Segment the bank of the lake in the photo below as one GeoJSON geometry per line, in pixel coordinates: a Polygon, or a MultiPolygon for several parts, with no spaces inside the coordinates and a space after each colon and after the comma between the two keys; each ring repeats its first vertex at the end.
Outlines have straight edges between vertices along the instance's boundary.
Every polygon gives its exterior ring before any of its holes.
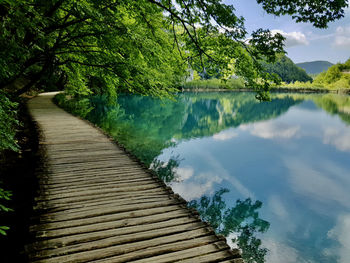
{"type": "MultiPolygon", "coordinates": [[[[289,85],[285,85],[287,86],[271,87],[270,92],[277,92],[300,93],[323,93],[346,94],[350,94],[350,89],[346,88],[340,89],[333,89],[322,87],[314,86],[310,85],[305,86],[301,85],[299,86],[289,85]]],[[[185,84],[181,89],[181,91],[186,92],[232,92],[254,92],[254,89],[243,87],[245,86],[239,86],[221,85],[217,86],[213,85],[199,85],[189,86],[185,84]]]]}

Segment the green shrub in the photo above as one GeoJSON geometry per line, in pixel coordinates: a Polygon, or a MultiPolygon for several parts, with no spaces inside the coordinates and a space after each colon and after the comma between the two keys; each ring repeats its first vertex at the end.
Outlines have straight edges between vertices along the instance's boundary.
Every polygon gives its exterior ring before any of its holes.
{"type": "Polygon", "coordinates": [[[16,140],[15,141],[16,128],[19,124],[17,117],[17,108],[18,104],[14,102],[10,101],[6,93],[0,91],[0,153],[4,151],[9,149],[15,151],[19,150],[16,140]]]}
{"type": "Polygon", "coordinates": [[[75,115],[79,116],[83,118],[92,110],[92,108],[88,97],[82,98],[74,98],[64,93],[59,93],[61,94],[57,94],[54,98],[54,101],[61,107],[71,113],[75,115]]]}
{"type": "Polygon", "coordinates": [[[200,80],[194,80],[184,83],[183,88],[188,89],[229,89],[227,90],[234,89],[238,89],[245,88],[244,81],[243,79],[239,78],[234,79],[234,78],[224,81],[219,79],[213,78],[214,79],[200,80]]]}

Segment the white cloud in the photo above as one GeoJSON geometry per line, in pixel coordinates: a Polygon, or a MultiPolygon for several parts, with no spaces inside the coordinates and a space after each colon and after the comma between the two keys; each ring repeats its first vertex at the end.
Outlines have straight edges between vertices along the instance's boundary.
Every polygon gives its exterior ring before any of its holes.
{"type": "MultiPolygon", "coordinates": [[[[223,180],[227,181],[226,184],[231,184],[232,187],[245,198],[250,197],[255,200],[254,194],[239,181],[233,174],[228,172],[218,160],[209,152],[204,151],[200,151],[196,154],[207,164],[210,164],[210,168],[206,169],[206,172],[196,172],[193,168],[188,166],[183,168],[177,168],[176,172],[180,179],[179,181],[171,183],[171,186],[174,191],[179,194],[185,199],[189,201],[195,199],[202,197],[204,195],[213,194],[215,185],[222,183],[223,180]]],[[[230,188],[228,185],[225,187],[230,188]]]]}
{"type": "Polygon", "coordinates": [[[329,144],[335,146],[337,150],[344,151],[350,151],[350,131],[347,129],[342,129],[340,130],[335,128],[329,127],[324,130],[323,141],[324,144],[329,144]]]}
{"type": "Polygon", "coordinates": [[[177,178],[179,181],[183,181],[188,179],[192,177],[194,173],[194,169],[191,167],[179,167],[181,168],[177,168],[176,167],[175,172],[177,176],[177,178]]]}
{"type": "Polygon", "coordinates": [[[276,215],[280,220],[286,220],[286,222],[289,217],[290,219],[289,213],[288,213],[286,208],[283,204],[281,200],[282,199],[277,196],[270,196],[269,200],[268,201],[268,205],[272,213],[276,215]]]}
{"type": "Polygon", "coordinates": [[[203,160],[204,160],[208,163],[210,163],[214,172],[212,173],[219,175],[221,179],[222,178],[226,180],[231,183],[231,184],[235,189],[237,191],[243,196],[246,198],[250,197],[254,199],[255,197],[253,193],[246,187],[231,173],[224,168],[224,167],[211,153],[207,152],[201,152],[203,153],[199,153],[203,156],[203,160]]]}
{"type": "Polygon", "coordinates": [[[212,193],[213,191],[214,184],[222,182],[222,178],[212,173],[203,173],[196,176],[194,177],[194,181],[183,183],[178,183],[176,182],[171,184],[171,186],[174,192],[179,194],[181,196],[186,200],[188,201],[202,197],[203,195],[212,193]]]}
{"type": "MultiPolygon", "coordinates": [[[[300,160],[289,157],[284,161],[286,166],[289,171],[289,179],[291,187],[293,191],[308,198],[309,206],[319,209],[321,208],[316,204],[324,204],[321,206],[326,208],[330,205],[338,204],[348,209],[350,208],[350,196],[348,188],[349,186],[349,181],[342,179],[342,175],[336,174],[342,170],[340,170],[333,173],[327,170],[326,167],[329,163],[324,166],[321,162],[316,166],[313,166],[300,160]]],[[[321,212],[328,212],[326,211],[318,211],[321,212]]]]}
{"type": "Polygon", "coordinates": [[[262,122],[251,124],[253,125],[245,126],[240,126],[241,131],[242,130],[250,130],[250,133],[255,136],[266,139],[271,139],[280,138],[287,139],[298,136],[298,131],[299,133],[300,127],[298,126],[292,126],[286,123],[273,121],[265,121],[267,122],[262,122]]]}
{"type": "Polygon", "coordinates": [[[344,49],[349,49],[350,51],[350,25],[348,26],[341,26],[337,27],[335,35],[335,39],[333,45],[336,47],[344,49]]]}
{"type": "Polygon", "coordinates": [[[219,133],[213,135],[213,139],[216,140],[223,141],[231,139],[238,136],[238,133],[232,130],[225,130],[227,131],[223,131],[219,133]]]}
{"type": "Polygon", "coordinates": [[[281,30],[276,29],[270,31],[274,34],[279,33],[286,38],[285,42],[284,43],[286,48],[289,48],[295,46],[304,45],[308,45],[309,43],[309,42],[306,37],[302,32],[295,32],[297,31],[291,32],[285,32],[281,30]]]}
{"type": "Polygon", "coordinates": [[[334,249],[330,249],[326,251],[325,250],[326,254],[334,254],[335,256],[339,256],[339,260],[336,262],[341,263],[346,263],[350,262],[350,214],[345,214],[347,215],[343,215],[339,216],[335,227],[331,229],[328,233],[328,237],[339,242],[339,246],[338,247],[334,249]]]}
{"type": "Polygon", "coordinates": [[[273,263],[292,263],[299,262],[300,258],[297,250],[279,241],[270,238],[268,239],[264,239],[262,240],[263,246],[267,248],[269,250],[266,257],[266,262],[273,263]]]}

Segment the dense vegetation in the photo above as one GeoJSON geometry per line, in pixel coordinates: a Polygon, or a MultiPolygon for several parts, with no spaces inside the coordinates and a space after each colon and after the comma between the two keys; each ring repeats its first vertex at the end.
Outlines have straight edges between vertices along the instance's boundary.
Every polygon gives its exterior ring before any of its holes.
{"type": "Polygon", "coordinates": [[[317,88],[333,90],[339,90],[350,89],[350,73],[349,75],[350,67],[350,58],[344,63],[338,63],[332,66],[326,71],[321,73],[316,77],[312,83],[310,82],[302,83],[298,81],[292,84],[288,85],[288,87],[293,88],[317,88]]]}
{"type": "Polygon", "coordinates": [[[230,90],[243,89],[247,87],[244,84],[244,80],[240,78],[232,78],[225,81],[215,78],[210,78],[212,79],[207,79],[205,80],[199,79],[185,82],[182,87],[187,90],[187,89],[192,90],[203,89],[207,90],[214,89],[225,89],[230,90]]]}
{"type": "MultiPolygon", "coordinates": [[[[312,78],[306,73],[304,69],[296,66],[292,60],[288,58],[285,54],[281,53],[276,55],[276,61],[272,62],[262,61],[261,64],[266,72],[271,75],[276,74],[284,83],[292,83],[296,81],[303,82],[312,81],[312,78]]],[[[220,74],[215,74],[211,78],[206,74],[201,73],[199,74],[193,74],[193,80],[184,83],[183,86],[186,89],[236,89],[249,88],[244,85],[244,80],[239,77],[231,78],[226,81],[224,81],[217,78],[220,77],[220,74]]]]}
{"type": "Polygon", "coordinates": [[[311,61],[313,62],[296,63],[297,66],[303,69],[309,74],[311,75],[318,74],[326,70],[333,65],[333,64],[327,61],[311,61]]]}
{"type": "Polygon", "coordinates": [[[271,74],[276,74],[281,78],[283,82],[289,83],[297,81],[303,82],[312,81],[312,79],[305,71],[305,70],[295,65],[293,61],[289,58],[283,54],[279,54],[277,57],[276,62],[272,63],[264,63],[264,66],[267,72],[271,74]]]}
{"type": "Polygon", "coordinates": [[[17,107],[17,103],[11,102],[4,92],[0,91],[0,121],[1,119],[0,126],[0,153],[6,149],[10,149],[16,151],[18,150],[18,148],[14,138],[16,131],[16,126],[18,125],[18,121],[16,119],[17,107]]]}
{"type": "Polygon", "coordinates": [[[344,64],[340,63],[336,64],[331,67],[326,71],[321,73],[315,78],[314,83],[332,89],[341,89],[350,88],[350,73],[349,75],[350,67],[350,59],[348,59],[344,64]]]}

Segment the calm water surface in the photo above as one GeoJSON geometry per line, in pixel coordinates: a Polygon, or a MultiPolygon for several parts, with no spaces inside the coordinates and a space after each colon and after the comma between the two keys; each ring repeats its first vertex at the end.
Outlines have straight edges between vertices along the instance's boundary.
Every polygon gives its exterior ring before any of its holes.
{"type": "MultiPolygon", "coordinates": [[[[125,143],[142,159],[147,163],[157,160],[166,163],[171,159],[176,163],[169,168],[176,174],[165,176],[165,180],[172,186],[173,190],[181,195],[188,201],[197,200],[204,196],[210,198],[219,190],[224,188],[230,190],[221,197],[227,208],[235,207],[237,199],[262,202],[262,207],[256,210],[260,218],[270,223],[269,229],[263,233],[257,233],[257,238],[261,239],[263,247],[269,249],[265,260],[270,263],[319,262],[329,262],[350,263],[350,97],[335,95],[275,94],[271,103],[258,103],[251,93],[187,93],[179,95],[176,101],[165,101],[137,96],[121,96],[118,100],[120,107],[107,107],[101,99],[94,98],[95,111],[90,112],[88,118],[98,124],[125,143]]],[[[236,235],[231,233],[229,239],[236,235]]]]}

